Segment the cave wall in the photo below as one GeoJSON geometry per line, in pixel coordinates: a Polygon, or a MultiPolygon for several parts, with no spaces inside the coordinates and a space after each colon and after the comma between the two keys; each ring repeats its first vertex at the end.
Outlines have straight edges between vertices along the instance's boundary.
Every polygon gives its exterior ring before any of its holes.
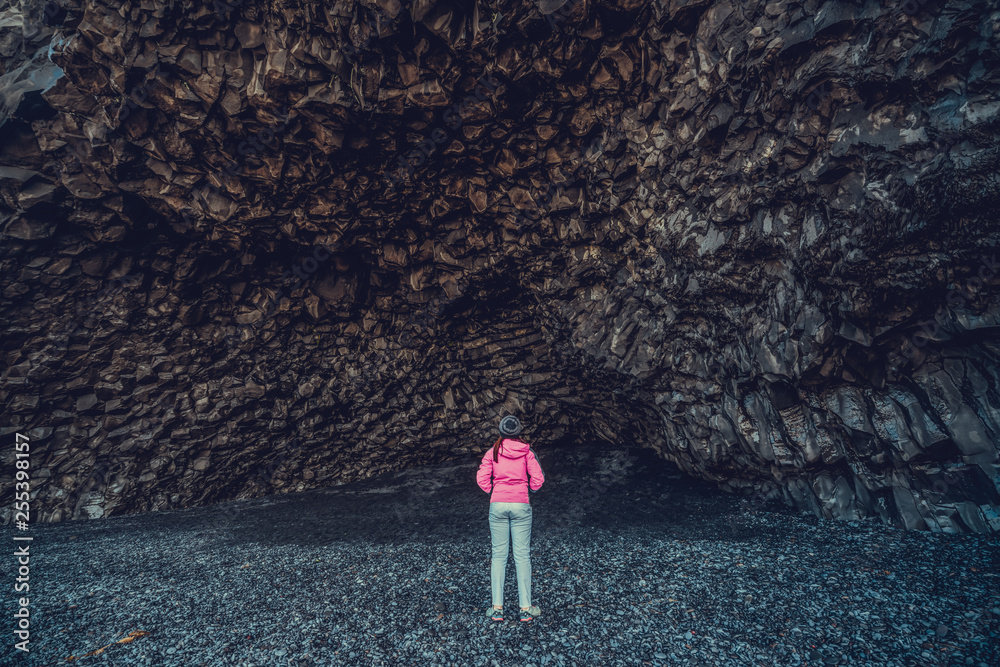
{"type": "Polygon", "coordinates": [[[998,4],[994,2],[676,2],[604,1],[459,3],[440,0],[341,2],[6,2],[0,13],[24,18],[0,28],[4,110],[0,127],[0,289],[4,319],[0,435],[31,434],[35,520],[54,521],[172,508],[323,486],[479,451],[492,443],[499,415],[516,413],[539,452],[550,442],[637,442],[725,489],[785,501],[829,518],[873,517],[904,527],[962,532],[1000,530],[998,279],[998,4]]]}

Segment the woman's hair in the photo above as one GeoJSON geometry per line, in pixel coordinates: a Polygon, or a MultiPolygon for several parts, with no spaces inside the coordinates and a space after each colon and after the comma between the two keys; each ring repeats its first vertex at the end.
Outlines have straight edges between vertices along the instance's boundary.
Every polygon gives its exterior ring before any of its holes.
{"type": "Polygon", "coordinates": [[[504,440],[503,436],[498,438],[493,447],[493,456],[494,462],[498,462],[498,453],[501,442],[504,440]]]}

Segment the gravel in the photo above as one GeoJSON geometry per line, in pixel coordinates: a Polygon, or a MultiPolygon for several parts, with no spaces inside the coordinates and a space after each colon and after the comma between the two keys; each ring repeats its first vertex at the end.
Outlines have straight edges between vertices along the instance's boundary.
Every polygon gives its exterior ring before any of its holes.
{"type": "MultiPolygon", "coordinates": [[[[180,510],[33,527],[31,571],[32,638],[30,659],[14,651],[9,638],[0,652],[0,664],[221,665],[459,665],[463,666],[550,665],[997,665],[1000,612],[1000,537],[907,532],[867,522],[828,521],[772,505],[760,509],[681,475],[643,450],[557,451],[537,447],[548,481],[531,499],[535,514],[532,539],[533,601],[543,612],[532,624],[486,619],[489,594],[488,498],[474,483],[478,456],[324,489],[180,510]]],[[[512,557],[508,564],[505,606],[518,606],[512,557]]],[[[6,615],[13,612],[13,596],[5,596],[6,615]]]]}

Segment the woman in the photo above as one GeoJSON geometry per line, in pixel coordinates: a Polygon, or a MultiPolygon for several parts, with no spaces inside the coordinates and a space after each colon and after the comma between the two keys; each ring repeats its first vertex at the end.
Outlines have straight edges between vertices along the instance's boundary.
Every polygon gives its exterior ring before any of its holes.
{"type": "Polygon", "coordinates": [[[491,449],[485,452],[477,474],[477,483],[484,492],[491,493],[489,520],[492,542],[491,584],[492,590],[492,607],[487,610],[487,616],[496,621],[503,621],[503,593],[508,552],[508,543],[512,540],[521,609],[520,621],[528,622],[540,615],[540,608],[531,604],[530,579],[530,541],[532,514],[527,491],[536,492],[544,482],[543,471],[529,444],[512,438],[521,432],[521,424],[516,417],[509,415],[502,418],[499,426],[500,436],[491,449]]]}

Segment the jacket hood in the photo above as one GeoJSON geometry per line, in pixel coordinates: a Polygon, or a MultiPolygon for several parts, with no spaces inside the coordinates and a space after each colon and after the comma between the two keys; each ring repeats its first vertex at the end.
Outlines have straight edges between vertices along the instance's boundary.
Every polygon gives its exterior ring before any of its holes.
{"type": "Polygon", "coordinates": [[[526,455],[529,450],[529,444],[515,439],[505,438],[500,445],[500,450],[499,455],[507,458],[514,459],[520,458],[526,455]]]}

